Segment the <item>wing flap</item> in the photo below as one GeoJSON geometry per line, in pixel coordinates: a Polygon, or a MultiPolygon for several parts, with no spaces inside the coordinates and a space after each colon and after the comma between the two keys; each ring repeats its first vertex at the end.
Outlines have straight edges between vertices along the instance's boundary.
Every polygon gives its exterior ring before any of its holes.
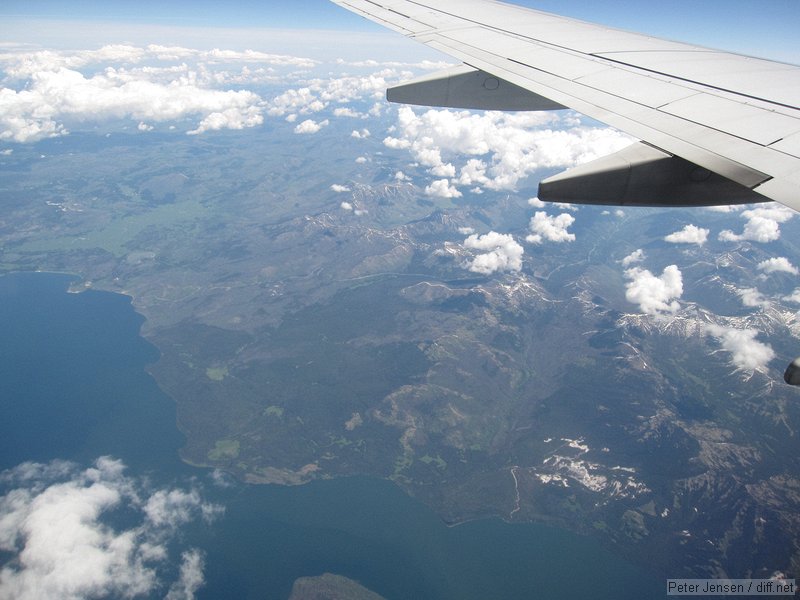
{"type": "Polygon", "coordinates": [[[794,118],[759,107],[739,102],[707,93],[699,93],[692,96],[671,102],[658,109],[664,112],[697,123],[701,123],[706,126],[755,143],[763,146],[767,146],[781,140],[784,136],[793,134],[800,131],[800,119],[794,118]]]}
{"type": "Polygon", "coordinates": [[[721,176],[678,157],[671,155],[639,141],[614,154],[600,158],[543,180],[539,187],[538,196],[541,200],[587,204],[597,204],[631,206],[701,206],[750,203],[767,201],[764,196],[721,176]]]}
{"type": "Polygon", "coordinates": [[[779,178],[771,179],[753,190],[768,197],[778,199],[781,203],[800,212],[800,195],[798,195],[798,189],[800,189],[800,174],[795,173],[779,178]]]}
{"type": "Polygon", "coordinates": [[[621,98],[625,97],[631,101],[655,109],[669,103],[695,95],[697,92],[687,86],[677,85],[662,80],[654,76],[649,77],[644,86],[641,75],[624,69],[614,69],[611,73],[605,71],[599,74],[582,77],[578,82],[594,89],[604,89],[608,92],[621,98]]]}
{"type": "Polygon", "coordinates": [[[781,140],[770,145],[771,148],[785,154],[787,154],[800,159],[800,133],[797,133],[781,140]]]}
{"type": "Polygon", "coordinates": [[[758,99],[771,104],[776,108],[784,106],[797,108],[798,92],[800,88],[800,70],[796,66],[739,55],[709,50],[699,49],[695,51],[669,52],[660,51],[644,52],[609,52],[596,55],[619,64],[650,72],[674,80],[683,81],[734,94],[739,97],[758,99]]]}

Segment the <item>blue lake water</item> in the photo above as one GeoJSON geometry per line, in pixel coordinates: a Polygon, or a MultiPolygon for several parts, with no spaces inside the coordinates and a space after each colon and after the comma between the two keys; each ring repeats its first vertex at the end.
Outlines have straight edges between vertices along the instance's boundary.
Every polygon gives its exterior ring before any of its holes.
{"type": "Polygon", "coordinates": [[[72,460],[88,465],[101,454],[122,458],[133,475],[146,475],[158,484],[202,480],[204,497],[225,506],[225,515],[209,526],[195,526],[185,532],[183,543],[201,548],[206,556],[206,582],[198,598],[288,598],[295,578],[331,572],[350,577],[390,599],[469,599],[537,598],[647,599],[664,597],[663,580],[614,555],[593,540],[541,525],[511,525],[493,519],[447,528],[435,514],[388,482],[368,477],[316,482],[302,487],[234,485],[224,488],[212,486],[208,471],[184,465],[176,455],[184,439],[176,427],[174,406],[144,369],[159,356],[157,350],[138,335],[143,318],[134,312],[128,297],[102,292],[66,293],[71,277],[57,274],[28,273],[0,276],[0,470],[28,461],[72,460]]]}

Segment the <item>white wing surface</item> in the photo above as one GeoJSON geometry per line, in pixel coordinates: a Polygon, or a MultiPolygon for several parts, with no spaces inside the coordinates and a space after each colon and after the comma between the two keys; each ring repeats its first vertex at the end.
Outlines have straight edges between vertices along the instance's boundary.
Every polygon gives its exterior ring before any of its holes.
{"type": "Polygon", "coordinates": [[[464,66],[405,84],[388,92],[389,100],[429,105],[512,110],[547,110],[569,107],[643,140],[624,151],[542,181],[539,194],[542,199],[602,204],[679,205],[725,204],[774,200],[800,211],[800,67],[641,35],[490,0],[332,0],[338,4],[464,62],[464,66]]]}

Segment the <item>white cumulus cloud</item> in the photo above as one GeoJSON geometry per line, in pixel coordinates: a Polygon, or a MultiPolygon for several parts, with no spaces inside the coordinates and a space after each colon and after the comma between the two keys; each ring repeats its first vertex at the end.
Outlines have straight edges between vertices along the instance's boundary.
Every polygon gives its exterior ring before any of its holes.
{"type": "Polygon", "coordinates": [[[282,116],[291,113],[299,112],[306,114],[322,110],[326,106],[312,92],[309,88],[290,89],[273,98],[267,113],[272,116],[282,116]]]}
{"type": "MultiPolygon", "coordinates": [[[[282,116],[290,112],[298,112],[303,115],[321,111],[332,105],[338,105],[333,111],[334,116],[355,118],[364,117],[363,113],[342,105],[348,102],[383,98],[384,91],[392,82],[400,80],[405,75],[411,75],[392,69],[384,69],[364,76],[333,76],[325,79],[317,78],[304,81],[302,87],[287,90],[272,99],[269,103],[268,114],[275,116],[282,116]]],[[[370,114],[377,112],[374,106],[370,114]]]]}
{"type": "Polygon", "coordinates": [[[575,219],[572,215],[565,213],[555,216],[550,216],[546,213],[542,211],[537,211],[531,219],[529,226],[532,233],[526,237],[526,241],[530,243],[540,244],[544,241],[550,241],[559,243],[564,242],[571,242],[576,239],[575,234],[568,232],[568,227],[574,223],[575,219]]]}
{"type": "Polygon", "coordinates": [[[351,190],[348,186],[339,184],[332,184],[330,187],[331,190],[338,193],[350,192],[351,190]]]}
{"type": "Polygon", "coordinates": [[[351,136],[352,137],[358,139],[365,139],[370,137],[370,132],[368,129],[364,128],[364,129],[352,131],[351,136]]]}
{"type": "Polygon", "coordinates": [[[775,357],[775,353],[771,347],[756,340],[758,332],[752,329],[743,329],[727,328],[715,325],[707,325],[707,331],[717,339],[724,350],[731,353],[731,361],[738,369],[749,372],[765,370],[769,362],[775,357]]]}
{"type": "MultiPolygon", "coordinates": [[[[59,461],[47,464],[25,463],[0,475],[0,482],[7,491],[0,499],[0,550],[9,553],[10,558],[0,570],[0,597],[21,600],[77,599],[100,597],[133,597],[153,593],[162,583],[163,571],[168,567],[171,547],[180,526],[199,518],[212,519],[222,508],[204,502],[197,490],[166,489],[152,490],[140,481],[126,474],[123,462],[102,456],[92,467],[82,470],[75,464],[59,461]],[[112,526],[113,515],[126,514],[127,529],[112,526]]],[[[173,587],[176,591],[174,598],[192,598],[203,583],[202,562],[200,552],[191,548],[184,556],[180,579],[173,587]]]]}
{"type": "Polygon", "coordinates": [[[363,114],[348,107],[343,108],[336,108],[333,113],[335,117],[363,118],[364,116],[363,114]]]}
{"type": "Polygon", "coordinates": [[[448,179],[440,179],[434,181],[424,189],[425,195],[445,198],[457,198],[462,196],[462,194],[456,187],[451,185],[448,179]]]}
{"type": "Polygon", "coordinates": [[[548,204],[541,200],[537,197],[533,197],[528,200],[528,204],[533,207],[536,208],[545,208],[548,204]]]}
{"type": "Polygon", "coordinates": [[[240,130],[241,129],[254,127],[263,123],[263,117],[259,107],[253,106],[242,108],[229,108],[219,112],[213,112],[209,114],[202,120],[197,128],[187,132],[190,135],[195,135],[211,131],[226,129],[240,130]]]}
{"type": "MultiPolygon", "coordinates": [[[[580,207],[571,203],[561,202],[545,202],[536,197],[528,199],[529,205],[535,208],[547,208],[548,206],[559,210],[568,210],[572,212],[578,212],[580,207]]],[[[607,214],[609,212],[605,210],[603,214],[607,214]]]]}
{"type": "Polygon", "coordinates": [[[464,247],[484,252],[474,257],[467,265],[468,270],[486,275],[499,271],[519,271],[522,267],[522,257],[524,253],[523,247],[515,241],[512,235],[492,231],[484,235],[472,234],[464,242],[464,247]]]}
{"type": "Polygon", "coordinates": [[[709,230],[704,228],[700,228],[690,223],[681,230],[668,235],[663,239],[669,243],[692,244],[703,245],[707,241],[709,230]]]}
{"type": "Polygon", "coordinates": [[[797,304],[800,304],[800,288],[796,288],[792,294],[783,297],[783,301],[784,300],[797,304]]]}
{"type": "MultiPolygon", "coordinates": [[[[487,165],[483,160],[477,159],[469,159],[461,169],[458,181],[460,185],[485,185],[490,182],[486,174],[487,165]]],[[[455,174],[455,166],[451,164],[447,164],[450,170],[455,174]]],[[[435,175],[435,171],[441,170],[442,166],[437,166],[431,170],[435,175]]]]}
{"type": "Polygon", "coordinates": [[[744,306],[749,307],[764,307],[769,305],[769,302],[759,290],[755,288],[744,288],[737,291],[737,295],[739,295],[744,306]]]}
{"type": "Polygon", "coordinates": [[[217,129],[238,129],[260,125],[263,121],[261,96],[246,89],[214,89],[224,84],[228,76],[201,66],[190,66],[184,63],[168,66],[137,66],[145,60],[181,60],[188,57],[197,60],[267,61],[269,56],[251,52],[226,54],[222,51],[208,52],[150,46],[144,48],[119,45],[105,47],[97,51],[62,53],[50,51],[0,55],[0,63],[7,77],[0,91],[0,139],[23,143],[66,134],[70,128],[87,122],[100,123],[123,119],[138,122],[140,131],[150,131],[154,123],[198,118],[198,123],[189,133],[197,134],[217,129]],[[112,63],[104,68],[88,67],[101,62],[112,63]]]}
{"type": "Polygon", "coordinates": [[[641,262],[645,259],[645,254],[643,249],[638,249],[633,252],[622,259],[621,263],[623,267],[628,267],[633,264],[641,262]]]}
{"type": "Polygon", "coordinates": [[[675,313],[680,307],[678,300],[683,294],[682,274],[676,265],[670,265],[664,269],[661,276],[655,276],[650,271],[636,267],[627,270],[625,274],[630,280],[626,286],[626,299],[630,302],[639,305],[641,311],[647,314],[656,315],[662,313],[675,313]]]}
{"type": "Polygon", "coordinates": [[[618,150],[632,142],[627,136],[609,128],[592,128],[571,124],[557,115],[545,113],[508,113],[489,111],[481,113],[443,109],[429,110],[419,115],[409,107],[400,107],[394,133],[383,141],[388,148],[409,150],[415,159],[435,176],[441,177],[445,170],[459,174],[457,183],[461,185],[479,185],[493,190],[513,189],[524,178],[537,169],[548,167],[569,167],[618,150]],[[569,129],[553,129],[560,125],[569,129]]]}
{"type": "Polygon", "coordinates": [[[307,119],[299,124],[294,128],[294,133],[299,134],[314,134],[320,131],[321,129],[329,124],[329,120],[324,120],[320,122],[315,121],[311,119],[307,119]]]}
{"type": "Polygon", "coordinates": [[[717,238],[722,241],[740,241],[749,240],[763,243],[775,241],[780,238],[780,224],[792,219],[795,213],[787,207],[779,206],[769,206],[742,211],[741,216],[747,220],[742,233],[737,234],[729,230],[722,231],[717,238]]]}
{"type": "Polygon", "coordinates": [[[196,592],[205,584],[204,571],[205,566],[203,554],[196,549],[192,549],[183,553],[179,579],[170,588],[164,600],[191,600],[195,598],[196,592]]]}
{"type": "Polygon", "coordinates": [[[777,257],[775,258],[771,258],[761,262],[757,265],[757,269],[763,271],[768,274],[778,272],[783,272],[795,275],[798,275],[798,270],[786,257],[777,257]]]}

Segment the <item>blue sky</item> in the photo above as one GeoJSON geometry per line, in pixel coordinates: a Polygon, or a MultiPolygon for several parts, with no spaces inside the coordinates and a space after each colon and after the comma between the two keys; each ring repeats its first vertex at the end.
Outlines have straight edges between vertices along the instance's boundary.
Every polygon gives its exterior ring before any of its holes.
{"type": "MultiPolygon", "coordinates": [[[[800,63],[800,45],[796,33],[800,18],[800,3],[796,0],[763,0],[757,3],[749,0],[669,0],[658,3],[641,0],[517,0],[518,4],[645,33],[800,63]]],[[[379,32],[381,28],[345,11],[327,0],[238,0],[223,3],[218,0],[141,0],[137,2],[109,2],[105,0],[85,0],[78,2],[63,0],[6,0],[0,7],[0,42],[8,40],[8,35],[21,42],[15,22],[38,20],[59,20],[118,23],[131,25],[152,24],[162,27],[278,28],[283,29],[314,28],[379,32]]]]}

